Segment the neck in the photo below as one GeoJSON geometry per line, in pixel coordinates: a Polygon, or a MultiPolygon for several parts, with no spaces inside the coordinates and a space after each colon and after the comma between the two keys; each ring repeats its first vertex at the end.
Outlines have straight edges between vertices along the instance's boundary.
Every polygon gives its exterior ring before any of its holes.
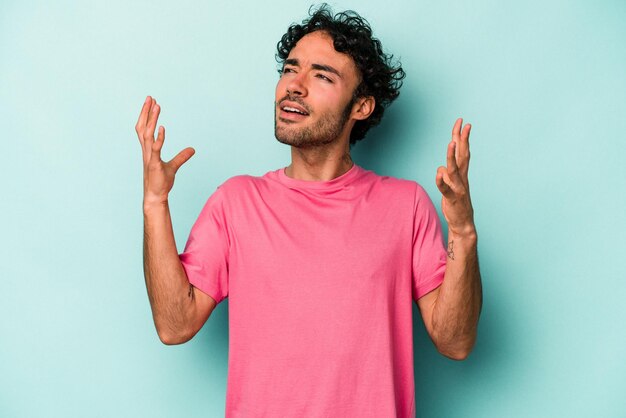
{"type": "Polygon", "coordinates": [[[346,140],[345,145],[339,146],[333,144],[323,147],[301,148],[291,146],[291,155],[292,161],[290,165],[285,168],[285,174],[289,177],[300,180],[315,181],[328,181],[340,176],[348,171],[354,164],[350,156],[349,145],[346,140]]]}

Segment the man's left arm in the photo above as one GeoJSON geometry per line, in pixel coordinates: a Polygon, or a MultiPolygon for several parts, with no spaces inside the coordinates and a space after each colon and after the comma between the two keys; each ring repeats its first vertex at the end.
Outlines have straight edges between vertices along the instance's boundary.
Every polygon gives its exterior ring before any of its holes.
{"type": "Polygon", "coordinates": [[[471,125],[467,124],[462,128],[462,119],[458,118],[454,126],[451,141],[448,145],[447,154],[447,167],[438,167],[436,179],[437,186],[442,194],[442,211],[448,224],[448,255],[444,279],[441,286],[420,298],[417,302],[427,330],[439,352],[448,357],[457,360],[463,360],[470,354],[476,340],[478,322],[482,304],[482,289],[477,252],[477,235],[473,217],[473,210],[469,193],[468,175],[469,157],[469,136],[471,125]]]}

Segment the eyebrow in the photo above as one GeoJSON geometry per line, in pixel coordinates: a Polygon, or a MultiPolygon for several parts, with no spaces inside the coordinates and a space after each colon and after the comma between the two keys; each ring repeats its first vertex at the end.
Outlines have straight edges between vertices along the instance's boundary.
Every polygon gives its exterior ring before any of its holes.
{"type": "MultiPolygon", "coordinates": [[[[310,66],[314,69],[323,71],[335,74],[336,75],[341,78],[343,78],[341,74],[338,70],[331,66],[322,64],[315,64],[315,63],[310,66]]],[[[284,61],[284,65],[291,65],[295,66],[300,67],[300,65],[298,59],[292,58],[293,59],[288,59],[284,61]]]]}

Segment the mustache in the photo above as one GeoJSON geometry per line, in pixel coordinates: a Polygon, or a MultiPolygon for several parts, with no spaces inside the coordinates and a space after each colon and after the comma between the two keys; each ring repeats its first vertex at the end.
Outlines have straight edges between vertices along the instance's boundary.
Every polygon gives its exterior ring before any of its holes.
{"type": "Polygon", "coordinates": [[[303,107],[307,113],[311,114],[310,108],[308,106],[303,100],[298,97],[293,97],[288,94],[282,98],[278,101],[278,105],[280,105],[283,101],[288,100],[296,103],[303,107]]]}

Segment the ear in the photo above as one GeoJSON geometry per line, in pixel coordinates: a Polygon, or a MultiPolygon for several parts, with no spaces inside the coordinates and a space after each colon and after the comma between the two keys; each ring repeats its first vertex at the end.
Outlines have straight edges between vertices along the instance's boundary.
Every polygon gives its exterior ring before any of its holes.
{"type": "Polygon", "coordinates": [[[353,106],[352,111],[352,118],[358,120],[364,120],[368,118],[375,109],[375,100],[373,96],[367,96],[358,98],[353,106]]]}

